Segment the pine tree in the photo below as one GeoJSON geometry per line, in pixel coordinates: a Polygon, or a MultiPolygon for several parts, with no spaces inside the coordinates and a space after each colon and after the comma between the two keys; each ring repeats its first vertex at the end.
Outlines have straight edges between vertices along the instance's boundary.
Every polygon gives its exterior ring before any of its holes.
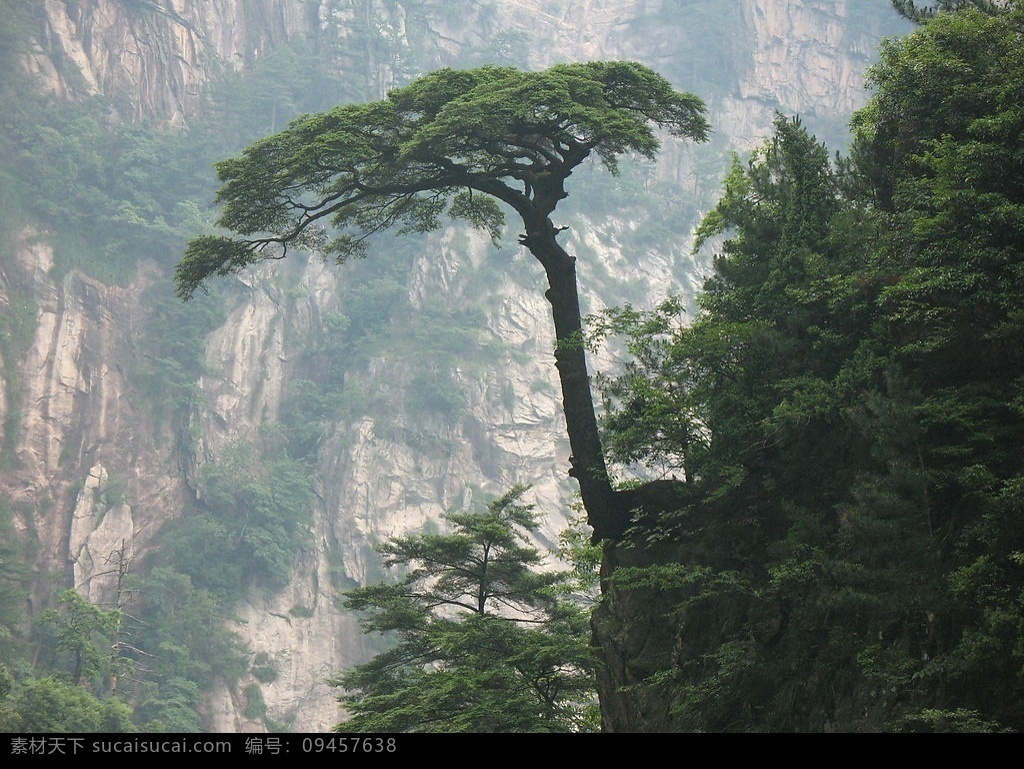
{"type": "Polygon", "coordinates": [[[555,362],[560,380],[571,452],[569,474],[579,483],[582,500],[597,540],[620,537],[633,509],[632,498],[616,492],[608,475],[596,419],[583,338],[575,259],[557,240],[563,229],[552,221],[559,203],[568,196],[567,182],[574,170],[590,157],[598,160],[614,175],[624,153],[653,159],[661,145],[654,129],[702,142],[708,134],[704,103],[694,95],[675,91],[664,77],[635,62],[612,61],[557,65],[541,72],[524,72],[508,67],[487,66],[471,70],[443,69],[420,78],[375,103],[350,105],[295,120],[285,131],[252,144],[241,157],[216,164],[222,184],[216,200],[224,206],[218,223],[235,236],[207,235],[192,239],[175,273],[180,297],[187,299],[212,276],[234,273],[262,260],[283,258],[291,247],[305,248],[336,257],[339,262],[366,253],[368,238],[394,227],[399,233],[436,231],[446,215],[487,231],[495,241],[502,235],[506,208],[512,210],[525,228],[519,239],[544,270],[555,335],[555,362]]]}
{"type": "Polygon", "coordinates": [[[350,717],[335,728],[339,732],[558,732],[591,730],[594,726],[594,662],[587,642],[588,630],[585,612],[565,594],[574,579],[566,572],[542,570],[543,556],[526,538],[539,525],[533,507],[520,502],[524,487],[516,487],[482,511],[447,514],[451,533],[409,535],[388,540],[379,549],[387,566],[409,566],[402,580],[366,586],[347,593],[345,607],[365,613],[365,631],[386,634],[395,645],[368,662],[344,672],[331,682],[345,690],[339,700],[350,717]]]}

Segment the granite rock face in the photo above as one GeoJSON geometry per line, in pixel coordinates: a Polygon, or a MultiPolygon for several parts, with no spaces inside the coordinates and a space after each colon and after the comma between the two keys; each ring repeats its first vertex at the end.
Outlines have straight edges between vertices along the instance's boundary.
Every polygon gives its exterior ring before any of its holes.
{"type": "MultiPolygon", "coordinates": [[[[32,345],[16,371],[4,371],[0,416],[19,414],[7,453],[15,458],[0,487],[39,541],[38,568],[59,575],[99,605],[116,601],[117,584],[109,577],[111,556],[144,554],[160,526],[196,503],[198,469],[240,442],[260,447],[280,415],[291,382],[303,378],[300,352],[329,314],[344,310],[345,270],[310,258],[263,266],[240,277],[225,322],[205,339],[206,372],[198,383],[203,396],[190,424],[195,449],[186,457],[175,448],[172,429],[135,390],[129,375],[137,358],[136,337],[150,310],[140,298],[160,272],[145,255],[123,285],[109,286],[74,270],[56,278],[48,235],[27,222],[0,267],[0,310],[28,300],[35,324],[32,345]]],[[[277,595],[254,595],[237,607],[231,624],[253,652],[275,661],[279,676],[261,687],[269,718],[299,730],[323,730],[340,717],[326,677],[365,658],[368,650],[356,620],[337,608],[338,584],[363,584],[380,573],[370,546],[386,537],[435,525],[444,511],[468,507],[517,483],[533,484],[530,498],[547,517],[538,542],[552,546],[572,515],[573,487],[565,475],[568,453],[553,361],[549,312],[535,271],[510,237],[500,251],[475,234],[451,229],[425,239],[405,282],[411,307],[472,301],[484,307],[480,364],[441,372],[461,394],[457,416],[412,414],[408,358],[381,356],[348,373],[352,383],[388,405],[388,418],[365,414],[328,425],[318,449],[313,547],[296,559],[290,584],[277,595]]],[[[373,94],[437,67],[477,64],[491,56],[532,68],[569,60],[631,58],[663,71],[682,88],[695,89],[703,82],[685,52],[697,49],[719,3],[600,0],[469,2],[431,6],[398,0],[155,0],[143,3],[112,0],[44,1],[37,49],[24,62],[47,90],[66,100],[97,93],[116,96],[113,121],[152,120],[184,131],[199,108],[201,87],[225,71],[242,69],[286,42],[348,35],[358,21],[389,44],[332,46],[348,53],[331,66],[357,68],[373,94]]],[[[729,6],[727,40],[714,43],[734,75],[708,101],[717,139],[707,151],[668,143],[659,165],[645,170],[642,182],[684,197],[712,200],[730,149],[747,150],[768,133],[775,109],[801,113],[832,128],[864,100],[862,75],[882,34],[899,31],[881,0],[878,13],[864,13],[860,0],[744,0],[729,6]]],[[[619,220],[588,220],[584,211],[569,211],[568,247],[580,256],[581,289],[590,310],[629,301],[650,306],[670,291],[694,295],[707,267],[689,254],[689,243],[639,248],[638,231],[651,223],[627,210],[619,220]]],[[[605,616],[598,630],[609,642],[611,682],[630,682],[642,665],[629,654],[647,654],[659,636],[649,617],[634,622],[632,604],[614,604],[619,616],[605,616]]],[[[264,723],[244,716],[240,691],[211,691],[208,728],[219,731],[262,730],[264,723]]],[[[611,683],[601,697],[621,714],[619,728],[640,730],[646,714],[618,697],[611,683]]],[[[596,359],[598,367],[615,365],[611,354],[596,359]]]]}

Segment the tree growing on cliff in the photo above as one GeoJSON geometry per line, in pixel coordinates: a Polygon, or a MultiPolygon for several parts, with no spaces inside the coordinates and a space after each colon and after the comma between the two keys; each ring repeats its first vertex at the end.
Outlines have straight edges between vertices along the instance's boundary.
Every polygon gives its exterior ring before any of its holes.
{"type": "Polygon", "coordinates": [[[453,513],[446,517],[453,529],[449,534],[422,534],[393,538],[379,548],[387,566],[409,566],[409,571],[397,582],[375,584],[348,592],[345,607],[365,613],[365,631],[391,634],[395,646],[366,663],[350,669],[331,682],[346,691],[339,699],[351,716],[335,730],[356,733],[379,732],[552,732],[583,731],[595,728],[594,662],[589,644],[588,614],[567,596],[576,579],[571,572],[542,571],[543,554],[528,544],[527,536],[538,524],[532,506],[521,503],[524,487],[516,487],[480,512],[453,513]]]}
{"type": "Polygon", "coordinates": [[[613,490],[599,437],[585,355],[574,258],[556,241],[561,228],[551,220],[574,168],[595,155],[613,175],[620,155],[630,153],[652,159],[660,145],[654,129],[701,141],[709,132],[700,98],[675,91],[666,80],[648,68],[631,62],[593,62],[559,65],[538,73],[493,66],[463,71],[444,69],[428,75],[374,103],[350,105],[296,119],[285,131],[250,145],[241,156],[217,165],[221,186],[216,200],[224,207],[218,224],[239,236],[206,235],[191,241],[176,273],[179,296],[188,300],[209,276],[233,273],[262,260],[283,258],[292,246],[314,249],[342,261],[365,253],[370,236],[395,227],[401,233],[437,230],[444,216],[465,220],[499,238],[504,222],[503,203],[519,216],[525,229],[520,239],[545,270],[556,338],[555,355],[572,454],[570,475],[576,478],[596,539],[617,537],[624,532],[636,495],[613,490]]]}
{"type": "MultiPolygon", "coordinates": [[[[661,605],[657,626],[632,612],[634,638],[647,642],[657,628],[669,627],[658,672],[643,681],[622,676],[614,682],[636,711],[665,696],[663,729],[715,731],[1021,731],[1024,727],[1024,679],[1020,676],[1024,633],[1024,468],[1019,447],[1024,443],[1024,319],[1020,299],[1024,286],[1024,106],[1022,102],[1024,3],[993,14],[969,7],[937,15],[902,40],[887,42],[870,74],[875,96],[854,118],[853,156],[837,163],[796,121],[779,118],[773,138],[745,164],[735,163],[720,200],[697,235],[726,235],[694,321],[678,330],[663,317],[619,315],[633,327],[637,363],[618,384],[609,445],[616,454],[673,459],[693,448],[674,433],[634,430],[637,421],[665,424],[664,415],[693,411],[704,429],[693,506],[655,531],[667,556],[650,567],[615,571],[594,623],[599,644],[625,624],[609,606],[661,605]]],[[[627,717],[605,714],[610,730],[636,724],[627,717]]]]}
{"type": "Polygon", "coordinates": [[[65,657],[72,681],[77,687],[85,682],[112,674],[109,668],[112,663],[111,645],[117,627],[122,619],[118,610],[105,611],[87,601],[76,590],[68,589],[62,593],[60,599],[61,607],[48,609],[40,616],[40,627],[53,629],[53,649],[57,657],[65,657]]]}
{"type": "Polygon", "coordinates": [[[931,5],[921,5],[913,0],[892,0],[893,5],[899,13],[912,21],[920,23],[935,17],[938,13],[947,12],[954,12],[966,9],[975,9],[990,15],[1006,12],[1012,3],[1005,0],[937,0],[931,5]]]}

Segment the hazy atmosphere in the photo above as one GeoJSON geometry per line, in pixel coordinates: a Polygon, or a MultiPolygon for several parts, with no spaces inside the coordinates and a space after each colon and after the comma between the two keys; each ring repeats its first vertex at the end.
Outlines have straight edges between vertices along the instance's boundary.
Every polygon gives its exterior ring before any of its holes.
{"type": "Polygon", "coordinates": [[[1024,312],[1023,7],[1017,2],[894,3],[889,0],[207,0],[0,0],[0,384],[0,724],[5,732],[992,732],[1024,729],[1024,464],[1024,312]]]}

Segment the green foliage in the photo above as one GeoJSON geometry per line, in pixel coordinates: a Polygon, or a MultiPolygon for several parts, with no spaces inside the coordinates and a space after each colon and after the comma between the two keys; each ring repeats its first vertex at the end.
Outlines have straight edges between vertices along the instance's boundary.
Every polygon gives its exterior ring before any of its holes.
{"type": "MultiPolygon", "coordinates": [[[[33,343],[37,322],[36,302],[20,292],[12,286],[13,290],[4,313],[0,315],[0,367],[2,367],[6,391],[13,394],[20,392],[20,377],[21,363],[33,343]]],[[[20,408],[10,408],[5,412],[0,440],[0,466],[7,467],[11,463],[20,425],[20,408]]]]}
{"type": "Polygon", "coordinates": [[[196,223],[196,207],[183,202],[203,197],[207,184],[194,152],[186,152],[183,136],[139,126],[105,127],[106,106],[97,100],[85,100],[77,104],[60,103],[32,92],[26,82],[10,102],[17,106],[6,115],[3,152],[11,188],[19,194],[19,210],[48,229],[56,245],[55,254],[61,272],[76,267],[107,282],[120,283],[133,275],[139,258],[153,258],[164,262],[179,250],[196,223]]]}
{"type": "Polygon", "coordinates": [[[199,130],[200,135],[214,142],[219,135],[220,151],[234,151],[239,142],[244,143],[264,134],[274,132],[298,115],[325,107],[321,100],[328,93],[332,99],[336,93],[336,84],[329,83],[322,51],[317,51],[314,42],[292,41],[278,44],[241,70],[225,72],[208,91],[208,101],[199,130]],[[232,147],[222,144],[230,136],[232,147]]]}
{"type": "Polygon", "coordinates": [[[449,419],[455,419],[463,413],[466,405],[465,397],[448,373],[442,374],[437,371],[415,375],[410,382],[411,394],[408,406],[411,414],[435,413],[449,419]]]}
{"type": "Polygon", "coordinates": [[[23,647],[27,629],[24,611],[24,598],[31,575],[32,555],[27,536],[17,529],[13,506],[5,499],[0,496],[0,660],[7,661],[14,659],[23,647]]]}
{"type": "MultiPolygon", "coordinates": [[[[200,683],[181,677],[169,677],[157,683],[148,683],[142,686],[140,700],[135,712],[137,718],[143,725],[143,730],[147,732],[172,733],[197,733],[202,731],[202,720],[199,712],[202,699],[202,688],[209,684],[209,679],[200,683]]],[[[166,667],[161,664],[158,669],[166,667]]]]}
{"type": "MultiPolygon", "coordinates": [[[[262,683],[271,683],[277,679],[278,673],[276,665],[267,652],[261,652],[256,654],[253,660],[251,670],[252,676],[262,683]]],[[[304,616],[301,612],[296,612],[294,608],[291,612],[293,616],[304,616]]]]}
{"type": "Polygon", "coordinates": [[[61,593],[59,609],[47,609],[40,617],[39,624],[44,628],[53,627],[53,649],[58,658],[67,658],[66,667],[74,684],[79,686],[84,681],[95,682],[110,673],[111,655],[110,651],[113,635],[122,618],[117,610],[105,611],[89,603],[76,590],[70,589],[61,593]]]}
{"type": "Polygon", "coordinates": [[[702,450],[701,428],[694,410],[681,404],[677,383],[668,381],[669,372],[663,365],[673,334],[681,328],[679,321],[683,311],[681,304],[675,297],[667,299],[653,312],[639,312],[629,305],[611,309],[589,319],[588,341],[595,345],[612,335],[627,338],[626,347],[629,357],[620,374],[614,377],[598,375],[597,384],[604,401],[606,435],[605,445],[611,459],[625,466],[635,464],[657,464],[662,475],[680,470],[685,476],[691,475],[690,465],[696,453],[702,450]]]}
{"type": "MultiPolygon", "coordinates": [[[[297,119],[283,132],[251,144],[240,157],[219,162],[221,216],[216,224],[235,235],[204,235],[191,241],[175,273],[179,296],[189,300],[209,276],[237,272],[259,260],[284,258],[291,247],[331,254],[340,262],[366,253],[368,238],[390,229],[400,234],[438,230],[444,216],[467,219],[497,239],[504,221],[503,203],[518,214],[527,232],[519,239],[545,269],[556,337],[556,353],[572,453],[570,475],[577,479],[596,538],[618,536],[627,515],[611,487],[599,439],[582,340],[580,309],[574,260],[556,241],[559,231],[550,218],[566,193],[566,180],[588,157],[595,156],[615,176],[621,154],[653,159],[660,145],[655,130],[700,141],[708,136],[703,102],[694,95],[675,91],[661,75],[632,61],[557,65],[543,72],[522,72],[509,67],[487,66],[472,70],[441,69],[389,94],[383,101],[345,106],[297,119]]],[[[458,392],[436,379],[424,379],[414,391],[426,395],[418,405],[452,415],[461,407],[458,392]]]]}
{"type": "MultiPolygon", "coordinates": [[[[186,240],[207,224],[201,209],[210,196],[209,167],[212,161],[265,131],[272,131],[300,113],[325,107],[316,94],[333,93],[323,72],[323,52],[299,44],[275,46],[273,52],[254,61],[243,74],[225,74],[223,80],[209,90],[205,114],[194,120],[189,132],[161,129],[142,123],[112,122],[111,113],[133,114],[137,105],[117,104],[108,96],[87,96],[84,85],[78,99],[62,100],[39,93],[18,57],[31,51],[36,30],[42,27],[41,10],[31,3],[7,0],[0,15],[0,55],[5,75],[0,91],[7,106],[0,121],[0,233],[10,235],[30,220],[46,229],[55,247],[56,268],[62,273],[75,268],[115,285],[133,277],[140,259],[153,259],[164,264],[180,255],[186,240]]],[[[73,66],[61,74],[73,82],[73,66]]]]}
{"type": "Polygon", "coordinates": [[[366,613],[362,623],[367,632],[387,633],[395,642],[391,648],[367,663],[348,670],[331,682],[346,691],[338,698],[350,717],[335,730],[355,732],[555,732],[593,729],[594,663],[587,642],[586,616],[577,603],[566,598],[566,588],[574,582],[569,574],[542,570],[543,555],[527,543],[526,535],[538,526],[535,511],[519,501],[525,489],[518,486],[482,511],[447,514],[452,533],[411,535],[391,539],[379,548],[386,566],[406,565],[408,570],[400,581],[357,588],[346,595],[345,608],[366,613]]]}
{"type": "Polygon", "coordinates": [[[326,427],[340,420],[347,422],[369,413],[383,424],[393,415],[395,398],[402,398],[406,410],[420,418],[459,418],[465,407],[465,397],[456,370],[470,371],[479,366],[490,351],[485,342],[484,308],[470,301],[448,306],[431,299],[414,308],[409,299],[408,274],[418,246],[396,241],[376,259],[351,264],[339,302],[341,310],[324,314],[314,336],[298,355],[298,365],[310,378],[290,381],[279,420],[284,430],[288,455],[297,459],[312,458],[319,449],[326,427]],[[409,373],[402,380],[362,389],[358,376],[370,360],[383,356],[401,362],[409,373]]]}
{"type": "Polygon", "coordinates": [[[205,370],[204,347],[205,336],[224,321],[225,316],[222,304],[212,300],[198,301],[191,308],[184,308],[169,289],[169,282],[156,282],[145,291],[144,301],[149,310],[142,332],[142,354],[132,377],[143,394],[159,409],[163,409],[172,414],[178,414],[194,406],[197,396],[197,382],[205,370]],[[168,329],[174,329],[174,333],[168,333],[168,329]]]}
{"type": "Polygon", "coordinates": [[[244,700],[243,715],[247,718],[255,720],[260,719],[266,716],[266,705],[263,699],[261,687],[258,683],[254,683],[247,686],[243,694],[244,700]]]}
{"type": "Polygon", "coordinates": [[[131,708],[115,699],[100,700],[83,688],[56,677],[32,678],[21,684],[10,699],[10,707],[17,715],[15,731],[26,733],[95,733],[102,732],[121,733],[137,731],[130,721],[131,708]]]}
{"type": "MultiPolygon", "coordinates": [[[[862,210],[839,207],[839,183],[824,148],[807,135],[798,121],[777,117],[774,137],[755,153],[745,168],[735,159],[720,202],[705,218],[697,233],[697,245],[727,233],[713,276],[698,299],[702,313],[689,324],[683,322],[681,302],[672,299],[653,312],[640,313],[628,308],[608,313],[595,332],[625,334],[631,358],[621,376],[602,380],[612,457],[624,464],[638,462],[659,465],[661,473],[680,473],[722,493],[744,462],[737,452],[780,445],[790,427],[810,419],[824,424],[837,417],[836,381],[850,376],[841,365],[857,346],[859,330],[868,322],[864,291],[843,273],[864,257],[863,233],[872,226],[862,210]]],[[[822,445],[822,460],[836,448],[834,440],[822,445]]]]}
{"type": "Polygon", "coordinates": [[[907,718],[908,727],[905,731],[931,733],[994,733],[1002,731],[997,723],[985,720],[977,711],[962,708],[951,711],[936,709],[925,709],[919,714],[907,718]]]}
{"type": "Polygon", "coordinates": [[[854,121],[857,136],[850,158],[831,163],[825,150],[795,121],[778,118],[773,138],[745,164],[735,160],[720,201],[698,230],[698,244],[724,238],[696,318],[685,326],[669,306],[648,314],[628,309],[608,314],[602,331],[625,332],[634,358],[622,376],[607,383],[609,445],[621,462],[663,462],[689,479],[694,501],[661,521],[641,521],[633,544],[654,554],[651,565],[619,570],[609,580],[614,601],[663,604],[674,657],[659,660],[639,687],[668,701],[672,729],[715,731],[1018,731],[1024,728],[1021,674],[1024,643],[1024,586],[1020,447],[1024,438],[1021,288],[1023,179],[1020,33],[1024,9],[1011,2],[995,14],[968,7],[938,14],[905,39],[888,42],[871,76],[877,94],[854,121]]]}
{"type": "Polygon", "coordinates": [[[165,567],[156,567],[136,585],[141,603],[140,618],[148,630],[140,642],[136,663],[142,683],[139,688],[135,719],[151,730],[159,729],[170,732],[195,732],[201,730],[200,710],[203,691],[214,681],[234,684],[248,670],[248,660],[236,636],[225,624],[230,606],[208,590],[196,586],[188,576],[165,567]]]}
{"type": "Polygon", "coordinates": [[[8,732],[135,732],[132,708],[111,694],[115,678],[123,672],[123,662],[116,659],[112,651],[113,640],[123,620],[122,612],[115,610],[106,611],[89,603],[73,589],[60,594],[60,607],[47,609],[39,618],[37,630],[38,645],[33,665],[20,670],[15,654],[5,655],[5,664],[0,664],[0,728],[8,732]]]}
{"type": "MultiPolygon", "coordinates": [[[[138,601],[138,627],[125,654],[135,668],[131,686],[135,704],[135,720],[149,731],[194,732],[203,730],[202,693],[216,680],[232,687],[248,671],[259,682],[268,683],[276,677],[276,667],[266,655],[256,655],[250,667],[248,655],[228,623],[232,605],[253,588],[277,590],[287,583],[296,553],[306,544],[312,491],[308,466],[283,454],[274,460],[259,459],[249,446],[237,445],[226,453],[223,462],[205,466],[201,483],[204,504],[198,511],[165,525],[160,534],[161,548],[146,565],[144,575],[133,577],[131,588],[138,601]]],[[[247,692],[246,707],[258,717],[264,706],[258,690],[247,692]]]]}
{"type": "Polygon", "coordinates": [[[965,9],[975,9],[984,13],[993,14],[1005,12],[1008,4],[1002,0],[937,0],[933,5],[921,7],[912,0],[892,0],[893,7],[902,15],[915,22],[922,23],[935,17],[937,13],[959,11],[965,9]]]}
{"type": "Polygon", "coordinates": [[[192,241],[177,269],[179,295],[189,298],[209,275],[238,271],[259,259],[281,257],[289,245],[323,250],[343,260],[364,253],[368,236],[393,228],[400,232],[422,232],[438,228],[443,214],[464,218],[497,236],[504,216],[494,197],[526,216],[535,198],[546,217],[562,197],[563,179],[592,152],[614,173],[619,156],[628,152],[651,158],[658,147],[654,126],[680,136],[703,138],[707,133],[702,104],[695,96],[675,92],[664,79],[639,64],[620,62],[559,65],[544,72],[524,72],[508,67],[485,66],[474,70],[439,70],[389,94],[384,101],[344,106],[295,120],[284,132],[253,143],[241,157],[219,163],[221,216],[217,224],[242,236],[241,240],[209,235],[192,241]],[[326,234],[328,224],[339,231],[331,237],[326,234]]]}
{"type": "Polygon", "coordinates": [[[199,511],[168,524],[163,552],[176,569],[189,576],[196,587],[208,589],[222,599],[237,599],[251,584],[277,590],[287,583],[295,555],[308,541],[312,492],[310,470],[306,465],[285,455],[269,461],[257,457],[250,446],[237,444],[225,453],[222,462],[205,464],[200,485],[203,503],[199,511]]]}

